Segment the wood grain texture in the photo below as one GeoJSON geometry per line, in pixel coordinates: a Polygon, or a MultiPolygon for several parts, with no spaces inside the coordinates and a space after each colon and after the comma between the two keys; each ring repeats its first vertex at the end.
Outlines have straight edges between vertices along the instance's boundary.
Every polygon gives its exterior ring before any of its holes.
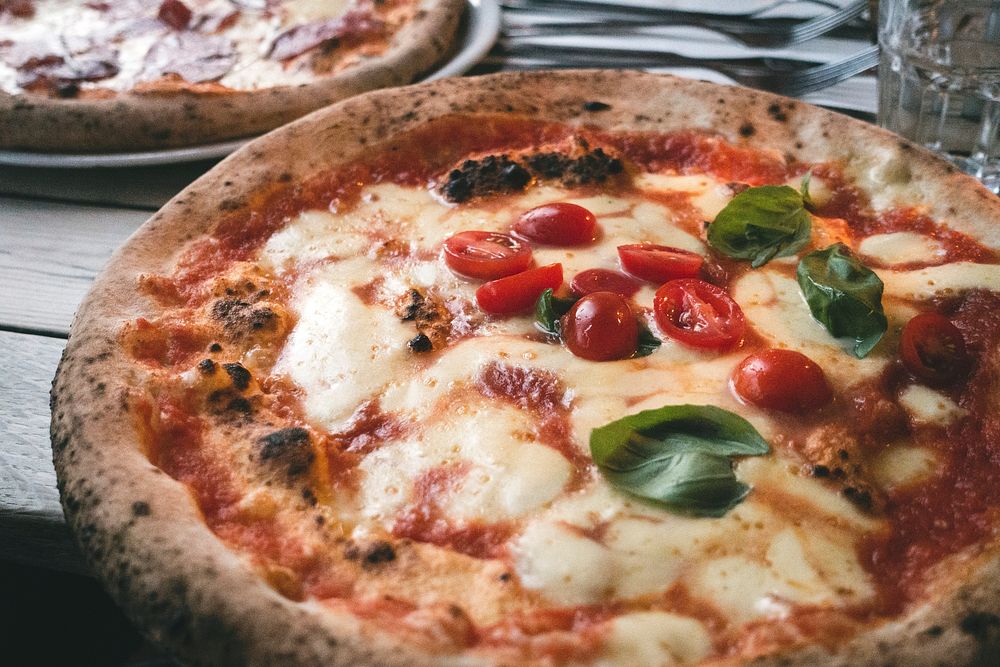
{"type": "Polygon", "coordinates": [[[130,207],[154,211],[215,164],[217,159],[183,164],[128,168],[70,169],[0,166],[0,195],[11,195],[64,202],[87,203],[107,206],[130,207]]]}
{"type": "Polygon", "coordinates": [[[0,376],[0,557],[28,564],[72,571],[85,571],[64,524],[50,451],[48,397],[50,385],[65,342],[58,339],[0,331],[0,367],[5,371],[0,376]]]}
{"type": "Polygon", "coordinates": [[[73,314],[95,276],[113,252],[150,214],[144,211],[61,204],[0,197],[0,328],[31,331],[66,336],[73,314]]]}

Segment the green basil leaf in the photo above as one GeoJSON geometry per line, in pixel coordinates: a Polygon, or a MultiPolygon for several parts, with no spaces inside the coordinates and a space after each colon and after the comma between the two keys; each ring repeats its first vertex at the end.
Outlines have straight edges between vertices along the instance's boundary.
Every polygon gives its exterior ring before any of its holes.
{"type": "Polygon", "coordinates": [[[642,357],[650,355],[662,344],[660,340],[653,335],[649,328],[640,322],[639,325],[639,331],[637,343],[637,348],[634,357],[642,357]]]}
{"type": "Polygon", "coordinates": [[[811,231],[811,217],[805,208],[804,195],[791,187],[785,185],[752,187],[736,195],[719,213],[709,227],[707,237],[709,244],[718,251],[732,258],[750,260],[754,269],[762,266],[775,257],[792,255],[807,244],[811,231]]]}
{"type": "Polygon", "coordinates": [[[555,297],[552,288],[547,288],[540,296],[536,302],[535,309],[535,326],[547,335],[560,336],[560,318],[568,312],[578,299],[574,298],[565,298],[555,297]]]}
{"type": "Polygon", "coordinates": [[[630,493],[664,505],[676,511],[702,516],[721,516],[746,496],[750,489],[735,478],[730,457],[767,454],[769,445],[749,422],[735,414],[713,406],[677,405],[642,412],[614,421],[591,432],[590,445],[593,459],[610,483],[630,493]]]}
{"type": "Polygon", "coordinates": [[[798,281],[813,316],[836,338],[854,338],[853,353],[859,358],[865,357],[879,341],[887,329],[887,321],[881,302],[884,285],[875,273],[863,265],[846,245],[839,243],[809,254],[800,261],[797,271],[798,281]]]}
{"type": "Polygon", "coordinates": [[[666,457],[655,466],[646,466],[633,471],[620,471],[604,470],[604,476],[615,486],[624,489],[635,495],[656,501],[678,512],[703,517],[721,517],[748,495],[751,488],[735,477],[730,459],[700,452],[687,452],[666,457]]]}

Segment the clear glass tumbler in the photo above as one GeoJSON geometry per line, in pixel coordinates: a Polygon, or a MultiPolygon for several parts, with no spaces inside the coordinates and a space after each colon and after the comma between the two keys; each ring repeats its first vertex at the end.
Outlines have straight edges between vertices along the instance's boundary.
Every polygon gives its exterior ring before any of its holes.
{"type": "Polygon", "coordinates": [[[978,178],[995,193],[1000,193],[1000,0],[879,0],[879,41],[882,52],[878,74],[879,86],[878,123],[949,158],[964,171],[978,178]]]}

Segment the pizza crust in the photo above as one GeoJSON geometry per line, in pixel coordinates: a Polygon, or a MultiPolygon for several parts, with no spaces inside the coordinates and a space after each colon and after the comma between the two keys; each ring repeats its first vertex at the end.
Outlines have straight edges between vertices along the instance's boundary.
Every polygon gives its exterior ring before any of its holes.
{"type": "MultiPolygon", "coordinates": [[[[300,180],[383,147],[395,135],[443,115],[482,113],[520,115],[614,130],[712,129],[733,143],[775,148],[804,161],[845,160],[851,177],[861,180],[891,165],[895,179],[874,190],[886,197],[926,205],[932,214],[994,249],[1000,248],[1000,202],[976,182],[925,151],[870,125],[767,93],[640,73],[585,71],[550,73],[510,73],[472,79],[450,80],[363,95],[311,115],[246,146],[175,197],[117,252],[79,310],[52,391],[52,442],[61,495],[68,523],[86,559],[120,605],[150,637],[196,664],[317,663],[340,665],[448,664],[388,636],[360,633],[354,621],[309,603],[295,603],[277,594],[207,529],[187,489],[152,466],[144,455],[128,388],[139,378],[117,340],[122,321],[153,314],[151,304],[134,289],[137,273],[170,273],[183,243],[208,232],[221,214],[249,206],[253,194],[276,182],[300,180]]],[[[832,654],[817,646],[758,659],[756,665],[983,664],[1000,653],[1000,543],[957,555],[940,567],[950,575],[939,580],[932,600],[900,619],[852,639],[832,654]]],[[[483,596],[500,595],[496,579],[482,582],[483,596]]]]}
{"type": "Polygon", "coordinates": [[[316,82],[299,85],[205,93],[191,91],[123,93],[107,99],[62,99],[0,92],[0,149],[43,152],[94,153],[161,149],[200,145],[258,135],[335,102],[374,89],[406,85],[428,72],[452,51],[465,4],[464,0],[422,0],[413,20],[401,28],[384,54],[363,61],[331,76],[318,75],[316,82]]]}

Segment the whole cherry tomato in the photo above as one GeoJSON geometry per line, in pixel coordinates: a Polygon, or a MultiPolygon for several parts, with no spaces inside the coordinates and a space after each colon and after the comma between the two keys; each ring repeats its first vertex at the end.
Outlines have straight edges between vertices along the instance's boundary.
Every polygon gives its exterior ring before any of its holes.
{"type": "Polygon", "coordinates": [[[597,236],[596,218],[589,210],[576,204],[561,202],[539,206],[523,213],[515,223],[512,229],[517,235],[534,242],[547,245],[562,246],[573,246],[582,245],[592,242],[597,236]]]}
{"type": "Polygon", "coordinates": [[[595,292],[580,298],[562,319],[562,337],[569,350],[576,356],[593,361],[602,361],[626,359],[636,352],[639,330],[637,321],[627,301],[621,296],[612,292],[595,292]]]}
{"type": "Polygon", "coordinates": [[[453,271],[464,276],[486,280],[494,279],[525,271],[531,262],[532,256],[530,247],[512,236],[504,233],[483,231],[463,231],[445,240],[444,245],[444,256],[446,263],[453,271]]]}
{"type": "Polygon", "coordinates": [[[828,403],[832,396],[832,391],[820,366],[808,357],[798,352],[784,349],[769,349],[748,356],[737,367],[731,378],[731,386],[736,395],[744,401],[763,408],[794,413],[803,413],[815,410],[828,403]]]}
{"type": "Polygon", "coordinates": [[[654,297],[654,314],[656,321],[663,333],[687,345],[702,348],[722,349],[734,347],[742,343],[746,328],[745,317],[738,304],[722,289],[704,281],[690,278],[670,281],[659,288],[654,297]]]}

